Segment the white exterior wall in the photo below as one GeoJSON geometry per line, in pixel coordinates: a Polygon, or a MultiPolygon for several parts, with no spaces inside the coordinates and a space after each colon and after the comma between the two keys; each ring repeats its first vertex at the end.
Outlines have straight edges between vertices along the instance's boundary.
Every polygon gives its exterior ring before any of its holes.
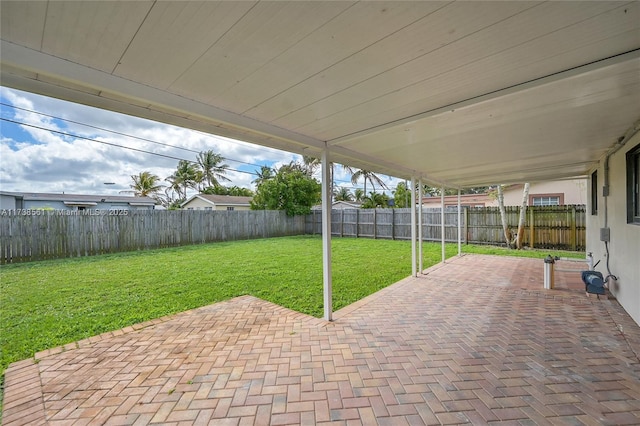
{"type": "Polygon", "coordinates": [[[12,210],[16,209],[16,198],[13,196],[8,195],[0,194],[0,210],[12,210]]]}
{"type": "Polygon", "coordinates": [[[250,206],[246,205],[223,204],[217,204],[216,206],[216,210],[227,210],[227,207],[233,207],[235,211],[243,211],[250,210],[250,206]]]}
{"type": "MultiPolygon", "coordinates": [[[[609,257],[609,266],[612,274],[618,277],[618,281],[610,287],[611,292],[634,320],[640,325],[640,225],[627,224],[626,175],[626,153],[640,143],[640,132],[609,159],[610,175],[608,205],[608,226],[610,230],[609,257]]],[[[587,220],[586,224],[587,252],[592,252],[595,260],[601,262],[595,269],[607,276],[605,244],[600,241],[600,228],[605,227],[605,201],[602,188],[605,182],[604,159],[602,157],[597,168],[598,184],[597,192],[598,196],[598,210],[597,215],[591,215],[592,208],[590,198],[587,204],[587,220]]],[[[589,180],[589,195],[593,189],[589,180]]]]}

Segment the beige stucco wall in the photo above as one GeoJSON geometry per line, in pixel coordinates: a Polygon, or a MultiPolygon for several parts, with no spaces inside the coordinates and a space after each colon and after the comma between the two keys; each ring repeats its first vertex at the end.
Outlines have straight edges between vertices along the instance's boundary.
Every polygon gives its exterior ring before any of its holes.
{"type": "Polygon", "coordinates": [[[199,198],[195,198],[182,208],[184,209],[192,208],[195,210],[203,210],[207,207],[214,207],[213,210],[227,210],[227,206],[235,207],[234,208],[235,211],[250,210],[250,206],[241,206],[233,204],[216,204],[215,207],[210,203],[203,200],[199,198]]]}
{"type": "MultiPolygon", "coordinates": [[[[574,179],[572,180],[567,180],[530,183],[529,195],[548,194],[553,194],[560,193],[564,194],[564,205],[583,204],[587,203],[587,179],[574,179]]],[[[522,201],[522,184],[505,191],[504,195],[505,205],[510,206],[519,206],[522,201]]],[[[497,200],[493,205],[497,206],[497,200]]]]}
{"type": "MultiPolygon", "coordinates": [[[[609,262],[611,273],[618,277],[618,281],[610,290],[615,295],[619,302],[635,321],[640,325],[640,225],[627,224],[626,195],[626,153],[640,143],[640,133],[634,136],[627,144],[610,158],[610,194],[607,201],[608,209],[608,225],[610,229],[609,262]]],[[[605,227],[605,202],[602,192],[605,178],[604,165],[604,158],[601,158],[597,169],[598,173],[598,215],[591,215],[591,201],[587,202],[587,252],[592,252],[595,261],[600,260],[600,264],[595,268],[607,277],[605,244],[600,241],[600,228],[605,227]]],[[[589,181],[589,195],[592,189],[589,181]]]]}
{"type": "Polygon", "coordinates": [[[227,206],[234,207],[234,210],[237,211],[250,210],[250,206],[243,206],[231,204],[217,204],[216,207],[217,207],[216,210],[226,210],[227,208],[227,206]]]}

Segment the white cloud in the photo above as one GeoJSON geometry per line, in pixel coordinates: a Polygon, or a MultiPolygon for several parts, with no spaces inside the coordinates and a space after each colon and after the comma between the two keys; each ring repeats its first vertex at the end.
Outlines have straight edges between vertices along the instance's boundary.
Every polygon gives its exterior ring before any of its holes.
{"type": "MultiPolygon", "coordinates": [[[[298,156],[289,153],[147,120],[6,88],[0,86],[0,94],[4,102],[24,110],[2,106],[2,117],[39,127],[72,134],[81,137],[72,137],[49,131],[21,125],[22,133],[10,123],[3,123],[0,150],[2,157],[0,165],[0,183],[3,190],[10,191],[92,193],[112,194],[130,189],[131,175],[147,170],[163,179],[173,173],[179,159],[196,160],[197,152],[212,149],[227,158],[226,162],[231,168],[252,172],[262,164],[272,165],[277,162],[288,163],[298,156]],[[35,111],[64,119],[60,120],[30,112],[35,111]],[[176,158],[168,158],[140,151],[150,152],[176,158]],[[136,150],[112,146],[107,144],[126,146],[136,150]],[[112,130],[120,134],[94,128],[96,127],[112,130]],[[114,182],[115,185],[104,186],[104,182],[114,182]],[[95,127],[88,127],[78,123],[85,123],[95,127]],[[252,166],[243,163],[257,164],[252,166]]],[[[227,184],[250,188],[254,175],[230,170],[227,176],[232,180],[227,184]]]]}
{"type": "MultiPolygon", "coordinates": [[[[75,137],[27,126],[21,126],[22,132],[10,123],[3,122],[1,135],[0,189],[7,191],[54,192],[112,194],[130,190],[131,175],[148,170],[163,179],[173,173],[179,159],[195,160],[198,152],[211,149],[225,157],[229,168],[253,173],[262,163],[274,168],[302,159],[299,155],[126,115],[1,87],[0,92],[3,102],[23,109],[2,106],[2,117],[35,126],[80,136],[75,137]],[[136,149],[132,150],[111,145],[118,145],[136,149]],[[104,182],[116,183],[105,187],[104,182]],[[36,111],[50,116],[28,112],[36,111]],[[150,152],[174,158],[145,153],[150,152]]],[[[227,176],[232,180],[226,184],[252,188],[253,175],[229,169],[227,176]]],[[[335,184],[352,188],[364,186],[362,180],[355,186],[350,183],[351,175],[341,167],[335,167],[335,184]]],[[[381,175],[391,190],[400,180],[381,175]]]]}

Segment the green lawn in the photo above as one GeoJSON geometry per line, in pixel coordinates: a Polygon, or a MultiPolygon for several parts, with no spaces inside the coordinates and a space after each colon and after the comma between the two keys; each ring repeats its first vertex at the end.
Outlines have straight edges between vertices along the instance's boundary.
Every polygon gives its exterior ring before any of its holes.
{"type": "MultiPolygon", "coordinates": [[[[9,363],[31,357],[36,352],[144,321],[242,295],[250,294],[289,308],[318,317],[322,317],[322,267],[321,240],[317,235],[220,243],[90,257],[0,266],[0,371],[4,372],[9,363]]],[[[411,274],[411,247],[408,241],[335,238],[333,242],[333,289],[334,310],[339,309],[411,274]]],[[[466,253],[510,254],[543,257],[549,252],[525,251],[518,252],[487,246],[463,246],[466,253]]],[[[438,243],[424,243],[424,268],[440,261],[441,249],[438,243]]],[[[447,245],[447,257],[457,253],[457,245],[447,245]]]]}

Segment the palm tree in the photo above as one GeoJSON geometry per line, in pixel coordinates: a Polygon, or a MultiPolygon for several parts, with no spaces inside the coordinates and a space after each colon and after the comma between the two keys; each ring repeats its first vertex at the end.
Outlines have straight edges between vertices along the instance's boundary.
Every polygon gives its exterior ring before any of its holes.
{"type": "Polygon", "coordinates": [[[156,175],[148,171],[144,171],[136,175],[130,175],[133,182],[130,186],[133,190],[135,195],[139,197],[146,197],[150,196],[156,198],[159,191],[164,187],[160,183],[160,178],[156,175]]]}
{"type": "Polygon", "coordinates": [[[378,193],[372,192],[369,197],[366,197],[361,207],[364,208],[389,208],[389,198],[386,194],[382,193],[378,193]]]}
{"type": "Polygon", "coordinates": [[[230,179],[225,176],[226,172],[229,167],[227,164],[220,164],[224,162],[225,158],[219,154],[216,153],[212,150],[208,150],[199,153],[197,157],[197,164],[199,168],[200,174],[199,178],[202,183],[206,183],[208,187],[220,185],[220,180],[230,181],[230,179]]]}
{"type": "Polygon", "coordinates": [[[316,170],[321,164],[321,160],[318,158],[310,156],[304,156],[303,154],[303,160],[304,168],[307,174],[309,175],[313,175],[316,170]]]}
{"type": "Polygon", "coordinates": [[[275,176],[274,171],[271,167],[264,165],[262,165],[260,171],[255,172],[257,178],[252,181],[256,186],[256,187],[260,185],[262,183],[273,178],[275,176]]]}
{"type": "Polygon", "coordinates": [[[353,195],[349,189],[345,187],[337,187],[339,188],[334,191],[334,200],[337,201],[352,201],[353,199],[353,195]]]}
{"type": "Polygon", "coordinates": [[[355,197],[355,201],[358,202],[363,202],[365,198],[365,194],[362,188],[357,188],[354,195],[355,197]]]}
{"type": "Polygon", "coordinates": [[[180,160],[176,170],[173,174],[165,179],[170,183],[169,188],[178,193],[178,199],[186,199],[186,193],[188,188],[192,188],[196,189],[198,180],[198,171],[195,164],[186,160],[180,160]]]}
{"type": "Polygon", "coordinates": [[[348,166],[343,166],[345,170],[352,174],[351,181],[353,185],[356,185],[361,177],[364,178],[364,194],[368,193],[367,192],[367,181],[369,181],[373,187],[373,191],[371,191],[375,193],[375,185],[376,183],[384,189],[388,189],[386,185],[382,179],[373,172],[368,170],[360,169],[356,170],[348,166]]]}

